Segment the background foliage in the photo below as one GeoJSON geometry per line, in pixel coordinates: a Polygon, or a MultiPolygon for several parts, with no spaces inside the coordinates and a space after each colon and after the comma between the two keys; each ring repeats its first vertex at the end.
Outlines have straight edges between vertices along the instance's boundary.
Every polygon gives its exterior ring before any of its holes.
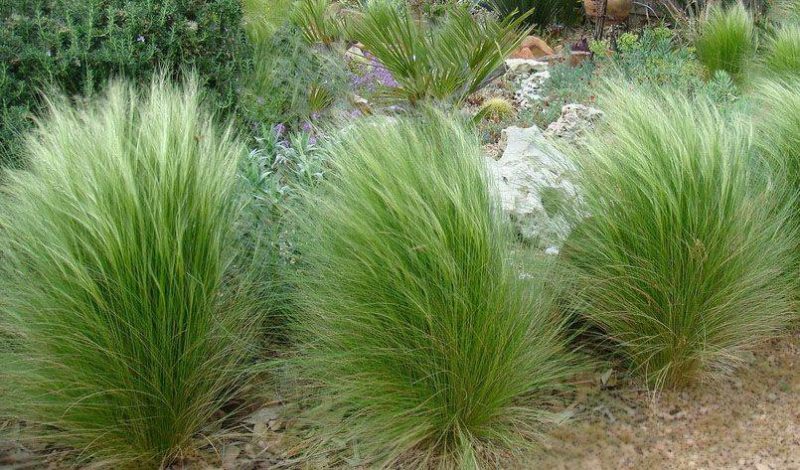
{"type": "Polygon", "coordinates": [[[123,0],[21,0],[0,3],[0,164],[20,164],[18,133],[30,127],[30,113],[36,114],[42,107],[41,90],[53,85],[68,95],[88,95],[104,84],[112,76],[123,75],[141,83],[147,83],[155,71],[163,68],[176,79],[183,69],[193,68],[215,97],[215,106],[223,111],[235,106],[238,79],[247,45],[241,28],[242,12],[239,0],[143,0],[134,2],[123,0]]]}

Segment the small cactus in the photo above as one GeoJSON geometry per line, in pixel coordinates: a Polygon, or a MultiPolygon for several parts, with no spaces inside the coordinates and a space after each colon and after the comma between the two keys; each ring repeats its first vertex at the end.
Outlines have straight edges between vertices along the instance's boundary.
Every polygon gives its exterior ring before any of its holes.
{"type": "Polygon", "coordinates": [[[513,117],[516,113],[516,111],[512,103],[507,99],[499,97],[495,97],[486,99],[475,116],[476,121],[487,119],[497,122],[513,117]]]}

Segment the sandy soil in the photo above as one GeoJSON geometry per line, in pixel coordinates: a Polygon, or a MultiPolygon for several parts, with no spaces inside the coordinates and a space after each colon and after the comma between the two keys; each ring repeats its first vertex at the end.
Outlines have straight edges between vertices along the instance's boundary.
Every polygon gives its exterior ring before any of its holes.
{"type": "Polygon", "coordinates": [[[771,341],[753,352],[748,365],[727,378],[678,393],[665,393],[655,403],[646,392],[631,390],[631,384],[615,384],[612,375],[604,386],[578,393],[578,397],[572,407],[576,414],[569,423],[556,429],[541,461],[531,468],[565,469],[800,469],[800,333],[795,332],[783,338],[771,341]]]}
{"type": "MultiPolygon", "coordinates": [[[[637,390],[635,384],[620,378],[613,369],[602,368],[586,380],[568,401],[564,413],[571,417],[566,423],[553,429],[543,451],[521,468],[562,470],[671,469],[711,469],[800,470],[800,332],[795,332],[769,342],[754,351],[747,364],[729,377],[680,392],[665,392],[656,400],[644,390],[637,390]]],[[[257,411],[225,437],[172,467],[192,469],[271,469],[304,468],[300,442],[292,433],[296,411],[276,401],[257,411]]],[[[0,469],[35,468],[69,468],[54,449],[36,449],[0,438],[0,469]]]]}

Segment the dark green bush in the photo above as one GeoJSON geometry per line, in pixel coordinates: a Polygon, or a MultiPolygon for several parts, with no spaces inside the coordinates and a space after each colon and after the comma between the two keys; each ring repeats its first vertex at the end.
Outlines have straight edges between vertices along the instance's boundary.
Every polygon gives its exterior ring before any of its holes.
{"type": "Polygon", "coordinates": [[[36,114],[42,106],[40,90],[52,83],[69,95],[86,94],[116,75],[124,75],[140,82],[148,82],[155,69],[164,68],[176,77],[182,67],[193,68],[219,98],[219,107],[230,108],[235,102],[235,83],[246,42],[241,28],[242,16],[240,3],[235,0],[19,0],[0,3],[0,157],[6,165],[19,163],[17,134],[30,126],[30,113],[36,114]]]}
{"type": "Polygon", "coordinates": [[[523,14],[533,11],[527,18],[527,22],[538,27],[545,27],[554,23],[569,24],[576,24],[581,18],[580,2],[573,0],[490,0],[486,3],[502,18],[523,14]]]}

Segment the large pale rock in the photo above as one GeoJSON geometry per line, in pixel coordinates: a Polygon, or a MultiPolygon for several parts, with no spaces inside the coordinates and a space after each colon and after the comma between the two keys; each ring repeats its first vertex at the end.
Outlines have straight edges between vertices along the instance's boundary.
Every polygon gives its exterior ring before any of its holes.
{"type": "Polygon", "coordinates": [[[515,92],[515,99],[518,105],[522,109],[530,108],[534,102],[543,100],[542,91],[545,83],[550,77],[550,72],[547,70],[537,72],[533,73],[519,82],[518,88],[515,92]]]}
{"type": "Polygon", "coordinates": [[[544,133],[545,137],[552,138],[561,139],[571,144],[579,144],[586,133],[594,129],[598,120],[605,114],[598,109],[580,104],[567,104],[562,107],[561,114],[559,118],[548,126],[544,133]]]}
{"type": "Polygon", "coordinates": [[[506,78],[512,81],[527,77],[529,75],[535,72],[547,70],[549,65],[546,61],[542,61],[534,59],[515,59],[511,58],[505,60],[506,68],[507,66],[506,78]]]}
{"type": "Polygon", "coordinates": [[[529,128],[509,127],[503,131],[503,137],[507,143],[501,158],[497,160],[489,159],[490,171],[500,196],[503,210],[508,214],[521,238],[549,254],[557,254],[572,229],[572,224],[580,212],[580,199],[578,191],[571,178],[575,168],[564,155],[547,142],[541,131],[536,126],[529,128]]]}

